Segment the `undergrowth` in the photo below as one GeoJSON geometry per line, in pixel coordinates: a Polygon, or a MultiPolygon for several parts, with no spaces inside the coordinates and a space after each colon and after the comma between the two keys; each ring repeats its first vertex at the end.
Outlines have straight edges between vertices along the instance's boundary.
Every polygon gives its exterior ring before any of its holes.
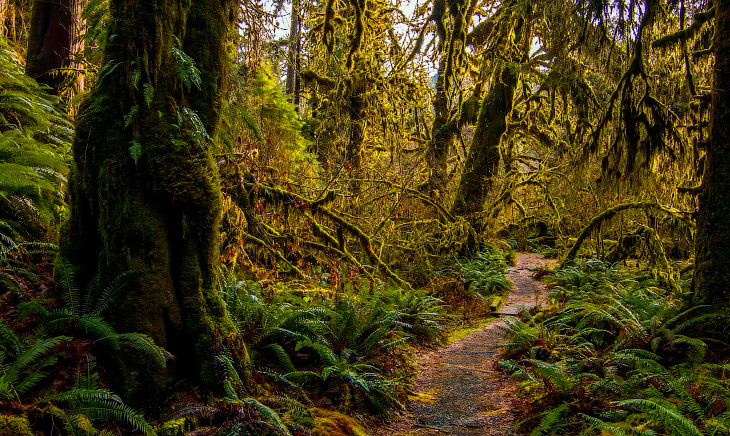
{"type": "Polygon", "coordinates": [[[521,430],[532,435],[721,435],[730,433],[730,386],[726,375],[730,367],[727,350],[727,316],[709,307],[693,305],[687,295],[672,293],[650,275],[639,271],[627,272],[596,259],[589,259],[556,271],[546,279],[552,286],[551,297],[561,304],[529,314],[506,324],[505,356],[499,365],[520,382],[521,403],[524,416],[519,425],[521,430]]]}

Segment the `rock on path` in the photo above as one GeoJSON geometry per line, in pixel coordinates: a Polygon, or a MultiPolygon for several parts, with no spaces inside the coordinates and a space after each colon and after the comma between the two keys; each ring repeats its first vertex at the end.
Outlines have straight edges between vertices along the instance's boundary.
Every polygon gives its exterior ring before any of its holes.
{"type": "MultiPolygon", "coordinates": [[[[485,436],[508,435],[515,420],[510,409],[516,390],[516,384],[508,377],[494,369],[499,353],[498,344],[503,343],[504,339],[498,326],[504,326],[504,320],[497,318],[487,326],[452,344],[423,356],[419,362],[419,372],[413,388],[419,395],[406,404],[408,412],[394,421],[375,429],[368,429],[373,436],[403,436],[407,435],[432,436],[485,436]]],[[[514,288],[499,311],[502,315],[517,314],[520,308],[546,304],[547,291],[544,285],[531,277],[531,270],[546,265],[548,261],[539,254],[522,254],[518,255],[516,266],[508,269],[508,278],[512,281],[514,288]]]]}

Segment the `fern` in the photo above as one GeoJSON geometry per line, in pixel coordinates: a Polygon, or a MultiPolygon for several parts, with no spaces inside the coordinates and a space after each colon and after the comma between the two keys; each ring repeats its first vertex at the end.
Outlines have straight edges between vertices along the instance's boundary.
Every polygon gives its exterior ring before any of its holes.
{"type": "Polygon", "coordinates": [[[58,394],[49,396],[42,400],[43,402],[58,403],[65,403],[69,405],[69,410],[73,413],[79,413],[90,418],[92,420],[102,420],[124,424],[128,425],[138,430],[143,434],[151,436],[155,436],[156,433],[150,424],[146,421],[142,415],[123,403],[120,398],[111,392],[100,389],[89,390],[87,389],[74,389],[58,394]]]}
{"type": "Polygon", "coordinates": [[[149,108],[151,104],[154,97],[155,90],[151,83],[147,82],[143,85],[143,91],[142,89],[143,97],[143,98],[148,108],[149,108]]]}
{"type": "Polygon", "coordinates": [[[63,113],[56,109],[57,98],[46,93],[35,81],[24,74],[23,64],[5,37],[0,36],[0,70],[4,72],[0,77],[0,170],[0,219],[13,220],[19,223],[25,220],[46,225],[58,222],[57,206],[64,206],[64,199],[60,193],[65,183],[65,175],[68,170],[67,159],[72,133],[71,125],[63,113]]]}
{"type": "Polygon", "coordinates": [[[570,403],[565,402],[554,408],[542,413],[542,418],[539,426],[536,427],[530,434],[530,436],[540,436],[549,431],[554,434],[561,429],[562,426],[558,423],[563,414],[564,415],[570,406],[570,403]]]}
{"type": "Polygon", "coordinates": [[[676,411],[669,408],[652,400],[636,399],[630,399],[616,402],[616,406],[634,409],[645,413],[660,425],[671,428],[673,430],[672,434],[679,436],[702,436],[700,430],[688,419],[676,411]]]}
{"type": "MultiPolygon", "coordinates": [[[[184,85],[188,90],[193,86],[200,90],[202,83],[202,78],[199,69],[196,67],[193,59],[179,48],[174,45],[171,48],[171,52],[176,61],[175,70],[177,74],[182,80],[184,85]]],[[[180,47],[180,41],[176,39],[176,45],[180,47]]]]}

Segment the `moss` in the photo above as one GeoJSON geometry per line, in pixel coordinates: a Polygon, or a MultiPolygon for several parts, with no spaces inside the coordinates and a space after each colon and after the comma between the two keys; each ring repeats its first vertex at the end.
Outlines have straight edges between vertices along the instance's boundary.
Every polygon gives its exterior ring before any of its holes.
{"type": "Polygon", "coordinates": [[[337,412],[316,408],[308,409],[313,418],[314,426],[312,429],[312,436],[368,436],[367,431],[352,418],[337,412]]]}
{"type": "Polygon", "coordinates": [[[20,416],[4,415],[0,415],[0,436],[34,436],[34,433],[31,431],[29,422],[27,418],[20,416]]]}
{"type": "Polygon", "coordinates": [[[175,419],[164,422],[158,429],[157,432],[159,436],[182,436],[185,432],[186,418],[178,418],[180,419],[175,419]]]}
{"type": "MultiPolygon", "coordinates": [[[[74,171],[70,184],[73,199],[70,219],[61,254],[79,267],[79,287],[83,289],[96,276],[103,285],[129,269],[138,272],[138,283],[112,311],[111,321],[120,331],[138,331],[148,334],[176,357],[169,372],[141,366],[161,389],[172,379],[201,379],[209,388],[217,385],[211,355],[224,338],[237,332],[215,287],[219,248],[219,230],[222,205],[217,166],[211,155],[212,148],[185,107],[197,112],[211,137],[215,137],[224,76],[224,43],[236,2],[161,2],[164,15],[139,0],[124,2],[117,0],[110,3],[112,33],[118,35],[116,42],[107,46],[104,65],[116,65],[107,70],[92,93],[79,118],[74,146],[74,171]],[[175,59],[170,50],[174,35],[186,35],[184,47],[195,60],[204,82],[201,91],[186,90],[174,67],[175,59]],[[154,84],[154,98],[146,104],[136,83],[132,83],[130,71],[141,71],[138,82],[154,84]],[[130,140],[141,145],[141,155],[134,161],[129,153],[130,140]]],[[[245,346],[242,340],[229,341],[235,354],[243,359],[242,370],[248,366],[245,346]]]]}

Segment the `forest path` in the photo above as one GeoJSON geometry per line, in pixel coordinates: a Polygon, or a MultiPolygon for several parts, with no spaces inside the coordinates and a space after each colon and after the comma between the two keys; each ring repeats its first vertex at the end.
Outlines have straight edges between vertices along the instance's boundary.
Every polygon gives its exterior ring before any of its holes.
{"type": "MultiPolygon", "coordinates": [[[[423,356],[418,363],[419,372],[413,388],[418,394],[406,404],[408,412],[392,422],[368,431],[374,436],[404,436],[408,435],[429,436],[485,436],[508,435],[514,422],[511,405],[516,393],[516,383],[502,373],[494,370],[500,353],[498,344],[505,342],[499,327],[505,325],[503,318],[496,318],[486,326],[464,338],[423,356]]],[[[531,277],[532,269],[548,265],[548,260],[538,254],[519,253],[515,267],[507,269],[507,276],[513,283],[513,289],[499,311],[500,316],[518,314],[519,308],[547,304],[547,290],[545,285],[531,277]]]]}

